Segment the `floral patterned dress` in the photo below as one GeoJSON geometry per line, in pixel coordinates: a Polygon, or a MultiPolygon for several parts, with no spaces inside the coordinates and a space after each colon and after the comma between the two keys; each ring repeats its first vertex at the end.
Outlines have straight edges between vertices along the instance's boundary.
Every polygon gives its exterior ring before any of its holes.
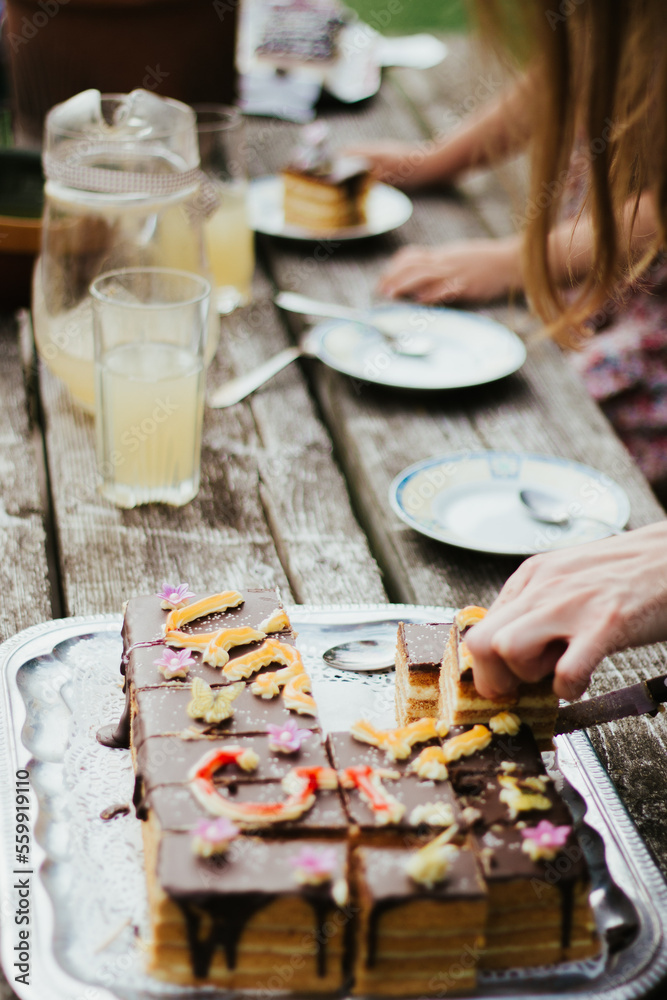
{"type": "Polygon", "coordinates": [[[667,481],[667,262],[661,256],[652,265],[649,276],[639,289],[632,291],[617,314],[602,328],[597,330],[583,349],[570,355],[572,363],[581,374],[590,393],[599,405],[649,481],[654,484],[667,481]]]}

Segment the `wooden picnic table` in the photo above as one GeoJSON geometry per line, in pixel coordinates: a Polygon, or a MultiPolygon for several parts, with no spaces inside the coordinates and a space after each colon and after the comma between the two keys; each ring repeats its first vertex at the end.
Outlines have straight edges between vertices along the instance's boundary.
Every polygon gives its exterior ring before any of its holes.
{"type": "MultiPolygon", "coordinates": [[[[186,580],[197,589],[278,585],[287,601],[317,604],[399,602],[453,606],[490,603],[518,560],[463,551],[426,539],[405,526],[388,507],[387,494],[392,477],[415,460],[455,450],[495,448],[542,452],[586,462],[622,482],[632,502],[631,528],[666,516],[648,486],[564,356],[552,343],[530,337],[536,327],[521,302],[483,310],[527,338],[528,359],[521,371],[499,383],[468,391],[416,396],[358,384],[312,360],[292,365],[250,398],[230,409],[205,412],[201,491],[195,501],[180,510],[155,505],[122,512],[96,495],[93,422],[71,404],[64,386],[35,360],[28,327],[7,317],[1,327],[3,363],[0,369],[0,435],[3,445],[0,485],[0,638],[51,617],[118,611],[128,595],[152,591],[164,580],[186,580]]],[[[303,327],[300,319],[282,316],[271,301],[278,288],[353,305],[369,304],[380,269],[399,245],[505,233],[511,230],[511,201],[502,172],[472,178],[452,192],[416,195],[413,218],[394,233],[360,242],[316,245],[261,238],[253,304],[223,322],[221,346],[210,372],[209,386],[246,371],[294,341],[303,327]]],[[[379,96],[361,106],[324,109],[337,143],[387,136],[426,141],[432,132],[446,132],[477,103],[500,88],[501,75],[490,66],[475,69],[466,40],[452,37],[446,62],[430,72],[397,70],[387,73],[379,96]]],[[[591,730],[592,741],[643,837],[667,875],[667,723],[662,716],[620,721],[591,730]]],[[[266,118],[248,121],[252,174],[273,173],[283,164],[295,141],[296,126],[266,118]]],[[[597,693],[664,671],[664,646],[615,655],[596,671],[591,690],[597,693]]],[[[9,986],[0,982],[0,1000],[14,996],[9,986]]]]}

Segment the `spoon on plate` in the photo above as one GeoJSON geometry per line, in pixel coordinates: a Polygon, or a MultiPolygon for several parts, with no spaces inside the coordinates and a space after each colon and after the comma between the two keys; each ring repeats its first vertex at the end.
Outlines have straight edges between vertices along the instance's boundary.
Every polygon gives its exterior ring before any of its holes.
{"type": "Polygon", "coordinates": [[[573,515],[568,512],[563,501],[556,497],[542,490],[530,488],[526,488],[519,491],[519,496],[523,504],[533,518],[539,521],[561,527],[566,527],[573,521],[584,520],[596,523],[605,529],[609,534],[616,535],[623,534],[623,529],[618,528],[599,518],[585,514],[579,514],[573,515]]]}
{"type": "Polygon", "coordinates": [[[323,654],[323,658],[327,665],[335,669],[360,673],[371,672],[384,672],[394,669],[395,664],[396,642],[382,639],[356,640],[339,644],[328,649],[323,654]]]}
{"type": "Polygon", "coordinates": [[[426,335],[408,330],[397,332],[388,327],[382,315],[370,310],[356,309],[331,303],[325,303],[297,293],[281,291],[277,294],[274,300],[279,307],[288,311],[302,314],[340,319],[361,324],[380,333],[385,341],[394,353],[414,358],[425,357],[433,352],[435,345],[434,340],[426,335]]]}

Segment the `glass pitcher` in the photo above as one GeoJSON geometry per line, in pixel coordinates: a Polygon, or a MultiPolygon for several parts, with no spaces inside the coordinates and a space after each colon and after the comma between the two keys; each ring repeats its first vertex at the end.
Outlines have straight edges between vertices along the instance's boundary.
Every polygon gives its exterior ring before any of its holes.
{"type": "MultiPolygon", "coordinates": [[[[41,251],[35,270],[33,290],[33,321],[37,348],[48,368],[66,383],[75,401],[90,413],[94,408],[92,305],[88,290],[92,280],[102,272],[125,267],[168,267],[209,276],[203,238],[203,216],[199,206],[199,159],[194,111],[185,104],[138,89],[127,95],[104,95],[90,89],[51,109],[45,124],[44,171],[46,179],[41,251]]],[[[217,345],[217,326],[210,326],[205,359],[210,362],[217,345]]]]}

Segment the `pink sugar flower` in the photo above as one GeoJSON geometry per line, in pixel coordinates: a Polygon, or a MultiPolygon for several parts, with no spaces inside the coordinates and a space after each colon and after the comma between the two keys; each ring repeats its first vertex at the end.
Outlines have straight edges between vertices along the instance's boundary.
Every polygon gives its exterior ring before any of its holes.
{"type": "Polygon", "coordinates": [[[188,649],[175,650],[167,647],[160,658],[155,660],[154,663],[158,668],[167,681],[176,678],[185,678],[189,669],[195,662],[188,649]]]}
{"type": "Polygon", "coordinates": [[[332,880],[337,866],[336,851],[331,848],[316,849],[304,846],[298,854],[288,860],[294,869],[295,878],[300,884],[319,885],[332,880]]]}
{"type": "Polygon", "coordinates": [[[281,725],[267,724],[267,731],[269,735],[269,749],[275,752],[286,754],[290,754],[298,752],[303,742],[312,736],[312,730],[299,728],[297,724],[294,720],[290,719],[281,725]]]}
{"type": "Polygon", "coordinates": [[[548,850],[557,850],[564,846],[573,827],[566,825],[560,826],[556,826],[547,820],[541,820],[536,827],[527,827],[521,830],[523,838],[533,840],[536,846],[548,850]]]}
{"type": "Polygon", "coordinates": [[[240,835],[240,829],[224,816],[212,820],[203,818],[199,820],[193,832],[192,847],[194,853],[201,857],[210,857],[216,854],[225,853],[229,846],[230,842],[240,835]]]}
{"type": "Polygon", "coordinates": [[[188,583],[180,583],[175,586],[165,583],[160,591],[157,595],[162,601],[161,607],[166,610],[175,610],[185,606],[187,600],[195,596],[189,589],[188,583]]]}

